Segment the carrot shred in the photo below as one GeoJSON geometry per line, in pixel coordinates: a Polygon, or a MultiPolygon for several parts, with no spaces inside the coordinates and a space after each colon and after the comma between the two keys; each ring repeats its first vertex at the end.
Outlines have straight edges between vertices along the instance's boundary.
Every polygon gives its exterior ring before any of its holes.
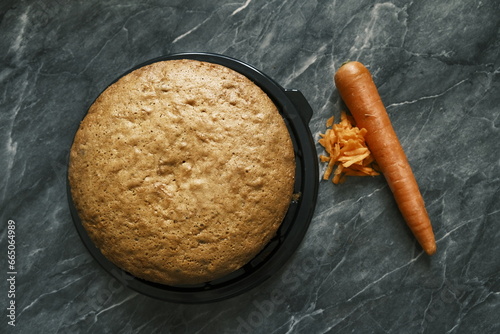
{"type": "Polygon", "coordinates": [[[341,112],[340,122],[335,125],[333,116],[328,119],[326,123],[327,129],[324,134],[320,134],[320,138],[318,141],[324,148],[328,155],[321,154],[319,157],[320,161],[328,164],[324,173],[323,179],[328,180],[333,173],[332,183],[336,184],[343,183],[347,176],[374,176],[380,173],[374,168],[375,161],[365,142],[366,129],[356,127],[353,118],[344,112],[341,112]]]}
{"type": "Polygon", "coordinates": [[[326,125],[327,127],[331,127],[333,124],[334,120],[334,116],[331,117],[327,120],[326,125]]]}

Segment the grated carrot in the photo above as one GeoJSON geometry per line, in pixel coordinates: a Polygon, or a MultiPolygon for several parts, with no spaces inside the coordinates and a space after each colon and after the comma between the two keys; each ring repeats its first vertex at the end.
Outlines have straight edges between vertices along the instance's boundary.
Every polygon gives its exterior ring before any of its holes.
{"type": "Polygon", "coordinates": [[[334,124],[334,117],[329,118],[326,123],[327,129],[324,134],[320,134],[321,137],[318,142],[324,147],[328,155],[321,154],[319,157],[320,161],[328,164],[322,179],[328,180],[333,173],[332,182],[336,184],[345,182],[345,176],[374,176],[379,174],[375,169],[376,167],[374,159],[365,142],[366,129],[360,129],[353,125],[355,120],[344,112],[341,112],[341,119],[339,123],[334,124]]]}

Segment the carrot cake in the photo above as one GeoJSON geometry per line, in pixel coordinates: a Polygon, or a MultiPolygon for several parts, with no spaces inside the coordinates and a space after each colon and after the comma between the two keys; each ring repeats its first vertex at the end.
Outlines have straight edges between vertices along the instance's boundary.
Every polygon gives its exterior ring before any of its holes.
{"type": "Polygon", "coordinates": [[[288,209],[293,193],[295,170],[295,158],[292,142],[284,121],[273,101],[255,84],[245,76],[226,67],[208,62],[184,59],[157,62],[132,71],[107,88],[90,107],[77,132],[70,152],[69,177],[72,197],[83,225],[94,243],[109,260],[122,269],[141,279],[168,285],[196,284],[213,280],[239,269],[259,253],[276,233],[288,209]]]}

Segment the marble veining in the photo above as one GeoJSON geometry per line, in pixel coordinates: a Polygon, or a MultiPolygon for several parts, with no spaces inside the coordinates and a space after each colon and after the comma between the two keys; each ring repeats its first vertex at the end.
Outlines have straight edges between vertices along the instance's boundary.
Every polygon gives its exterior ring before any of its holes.
{"type": "Polygon", "coordinates": [[[8,279],[11,275],[4,269],[0,291],[2,310],[0,332],[112,333],[500,333],[500,95],[500,3],[494,0],[420,1],[282,1],[246,0],[210,2],[198,0],[91,1],[45,0],[5,0],[0,5],[0,245],[3,264],[7,257],[9,224],[15,223],[16,259],[15,286],[8,279]],[[333,84],[333,73],[347,59],[362,61],[370,68],[392,121],[416,175],[434,225],[438,250],[431,259],[422,251],[403,222],[383,177],[350,178],[343,186],[321,181],[315,213],[310,228],[297,251],[272,278],[243,295],[211,304],[179,305],[146,297],[127,288],[104,271],[88,253],[72,224],[66,196],[67,159],[73,136],[90,103],[118,75],[143,61],[167,54],[192,51],[221,53],[250,63],[286,88],[301,90],[314,111],[309,127],[316,141],[325,129],[325,120],[345,109],[333,84]],[[15,326],[9,325],[9,302],[15,301],[15,326]],[[15,297],[8,297],[8,290],[15,287],[15,297]]]}

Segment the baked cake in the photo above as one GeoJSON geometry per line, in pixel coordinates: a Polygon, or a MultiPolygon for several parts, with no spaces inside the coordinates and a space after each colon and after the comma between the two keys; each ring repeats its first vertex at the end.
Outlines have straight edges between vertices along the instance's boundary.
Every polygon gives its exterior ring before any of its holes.
{"type": "Polygon", "coordinates": [[[208,62],[183,59],[157,62],[132,71],[107,88],[92,105],[77,132],[70,152],[69,177],[72,197],[83,225],[94,243],[109,260],[134,276],[153,282],[170,285],[194,284],[213,280],[239,269],[259,253],[276,233],[289,206],[293,193],[295,166],[293,146],[285,122],[271,99],[255,84],[244,76],[226,67],[208,62]]]}

